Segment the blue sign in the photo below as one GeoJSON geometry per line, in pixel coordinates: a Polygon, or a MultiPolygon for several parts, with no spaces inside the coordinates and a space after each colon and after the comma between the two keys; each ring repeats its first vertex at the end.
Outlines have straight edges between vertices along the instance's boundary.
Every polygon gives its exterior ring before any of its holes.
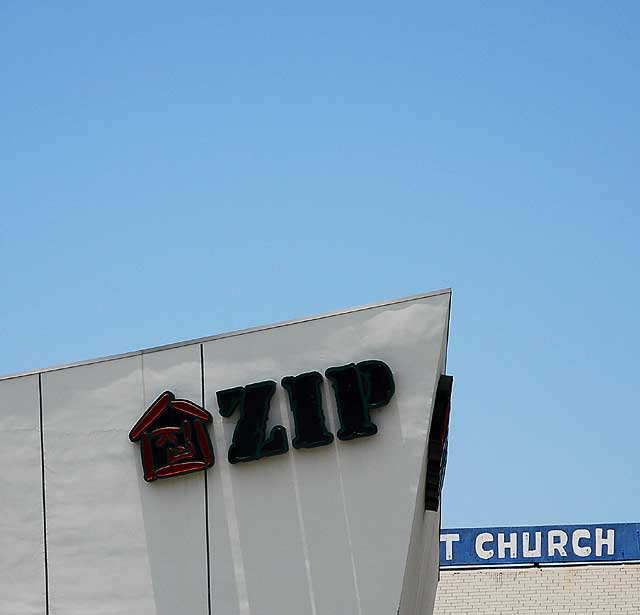
{"type": "Polygon", "coordinates": [[[478,528],[442,529],[440,537],[440,563],[442,567],[543,564],[582,563],[621,561],[640,561],[640,523],[622,524],[478,528]]]}

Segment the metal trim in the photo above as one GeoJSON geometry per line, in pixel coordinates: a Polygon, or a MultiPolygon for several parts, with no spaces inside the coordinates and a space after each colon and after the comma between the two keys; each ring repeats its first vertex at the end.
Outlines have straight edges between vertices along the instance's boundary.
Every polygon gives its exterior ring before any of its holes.
{"type": "Polygon", "coordinates": [[[393,300],[383,301],[332,312],[249,328],[159,346],[118,354],[59,365],[51,367],[26,371],[0,376],[0,381],[19,377],[35,375],[65,369],[138,356],[185,346],[205,343],[211,341],[267,330],[298,324],[380,307],[388,306],[441,295],[452,294],[451,287],[425,293],[413,295],[393,300]]]}

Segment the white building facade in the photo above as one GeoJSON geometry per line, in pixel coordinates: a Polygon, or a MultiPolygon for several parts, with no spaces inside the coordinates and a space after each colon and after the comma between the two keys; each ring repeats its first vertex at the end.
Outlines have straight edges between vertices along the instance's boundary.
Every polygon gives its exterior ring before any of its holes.
{"type": "Polygon", "coordinates": [[[439,498],[446,447],[451,380],[445,373],[451,291],[446,290],[345,311],[0,379],[0,465],[0,615],[299,615],[415,615],[432,612],[438,573],[439,498]]]}

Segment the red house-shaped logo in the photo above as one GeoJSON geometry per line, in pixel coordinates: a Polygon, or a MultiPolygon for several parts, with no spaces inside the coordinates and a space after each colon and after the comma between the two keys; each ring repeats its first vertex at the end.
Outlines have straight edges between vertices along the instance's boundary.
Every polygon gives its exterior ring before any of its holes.
{"type": "Polygon", "coordinates": [[[144,478],[147,482],[206,469],[214,465],[214,454],[206,423],[212,422],[212,416],[203,408],[188,400],[176,399],[173,393],[166,391],[158,397],[130,431],[129,438],[132,442],[140,441],[144,478]]]}

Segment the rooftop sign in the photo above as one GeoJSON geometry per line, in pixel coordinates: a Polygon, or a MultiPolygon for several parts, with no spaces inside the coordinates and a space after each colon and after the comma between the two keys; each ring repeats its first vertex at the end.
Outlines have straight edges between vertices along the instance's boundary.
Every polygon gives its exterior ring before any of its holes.
{"type": "Polygon", "coordinates": [[[594,563],[617,561],[640,561],[640,523],[620,524],[540,526],[480,528],[442,529],[440,539],[440,567],[479,566],[594,563]]]}

